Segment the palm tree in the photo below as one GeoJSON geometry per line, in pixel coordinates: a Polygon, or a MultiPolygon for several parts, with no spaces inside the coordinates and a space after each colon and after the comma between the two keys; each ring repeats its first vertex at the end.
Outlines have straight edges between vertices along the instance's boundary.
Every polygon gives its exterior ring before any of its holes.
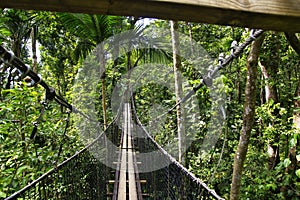
{"type": "MultiPolygon", "coordinates": [[[[81,14],[74,14],[67,13],[59,15],[64,26],[73,34],[79,38],[74,54],[75,59],[79,60],[81,58],[85,58],[95,47],[106,39],[113,35],[113,27],[123,18],[119,17],[107,16],[103,15],[81,14]]],[[[105,80],[105,68],[104,55],[100,53],[99,58],[102,70],[104,69],[101,75],[102,93],[102,107],[104,128],[108,127],[107,126],[107,113],[106,109],[105,80]]]]}

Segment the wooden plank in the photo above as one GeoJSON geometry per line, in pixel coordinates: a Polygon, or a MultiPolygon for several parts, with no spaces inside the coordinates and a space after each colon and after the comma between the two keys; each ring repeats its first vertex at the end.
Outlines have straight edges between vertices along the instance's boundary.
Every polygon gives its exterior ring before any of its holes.
{"type": "Polygon", "coordinates": [[[127,148],[128,156],[128,173],[129,191],[129,200],[137,200],[137,194],[136,185],[135,170],[133,162],[133,159],[134,153],[132,149],[132,136],[131,125],[131,121],[130,108],[128,103],[127,105],[127,111],[128,123],[127,127],[128,145],[128,150],[127,148]]]}
{"type": "Polygon", "coordinates": [[[127,165],[126,161],[127,153],[125,149],[124,149],[122,153],[120,172],[119,179],[118,193],[117,197],[118,195],[118,200],[126,200],[126,165],[127,165]]]}
{"type": "Polygon", "coordinates": [[[238,26],[276,30],[294,32],[300,32],[300,0],[87,0],[83,1],[79,0],[53,0],[49,1],[31,0],[1,0],[0,7],[25,9],[46,10],[53,11],[91,13],[113,15],[124,15],[150,17],[166,19],[181,20],[195,22],[201,22],[215,24],[238,26]]]}
{"type": "MultiPolygon", "coordinates": [[[[108,183],[109,184],[113,184],[119,181],[113,180],[108,180],[107,184],[108,183]]],[[[147,182],[147,180],[140,180],[138,181],[142,184],[146,184],[147,182]]],[[[136,179],[136,181],[137,181],[137,180],[136,179]]],[[[128,182],[128,181],[127,180],[127,182],[128,182]]]]}
{"type": "MultiPolygon", "coordinates": [[[[122,151],[118,151],[119,155],[118,154],[117,168],[115,172],[114,190],[113,193],[112,200],[117,200],[118,193],[119,181],[120,172],[121,164],[122,155],[122,151]]],[[[124,135],[122,132],[121,136],[121,140],[120,142],[121,146],[123,143],[123,139],[124,135]]]]}
{"type": "Polygon", "coordinates": [[[127,130],[128,122],[127,110],[125,106],[124,107],[123,115],[124,119],[124,123],[123,125],[124,129],[122,135],[123,133],[122,139],[123,137],[122,146],[121,164],[120,171],[119,180],[118,193],[117,198],[118,196],[118,200],[126,200],[127,188],[127,183],[126,185],[127,179],[126,175],[127,173],[127,143],[128,137],[127,130]]]}
{"type": "MultiPolygon", "coordinates": [[[[143,183],[147,183],[146,180],[140,180],[139,175],[138,168],[137,164],[138,164],[135,150],[133,153],[133,157],[134,167],[133,165],[135,172],[136,187],[137,193],[137,198],[140,200],[142,200],[143,199],[142,194],[141,184],[143,183]]],[[[134,140],[132,136],[132,144],[134,144],[134,140]]]]}
{"type": "Polygon", "coordinates": [[[224,0],[217,0],[219,1],[213,0],[178,0],[160,0],[158,1],[164,2],[182,4],[182,3],[187,4],[200,6],[215,7],[219,8],[230,9],[240,11],[246,11],[263,13],[270,14],[274,14],[294,16],[299,16],[299,1],[279,0],[224,0]]]}
{"type": "MultiPolygon", "coordinates": [[[[128,195],[129,200],[140,200],[142,199],[140,183],[136,161],[136,157],[133,140],[132,133],[132,122],[130,108],[130,104],[125,102],[123,113],[123,125],[122,123],[123,130],[121,138],[121,149],[119,157],[117,164],[117,168],[115,180],[110,180],[107,182],[111,184],[113,183],[115,184],[114,188],[113,199],[116,200],[126,200],[128,195]],[[128,184],[128,192],[127,189],[127,182],[128,184]]],[[[142,183],[146,183],[145,179],[142,183]]]]}
{"type": "Polygon", "coordinates": [[[136,173],[134,169],[133,158],[133,153],[131,149],[129,149],[128,152],[128,174],[129,190],[129,200],[136,200],[138,199],[137,196],[136,182],[135,173],[136,173]]]}

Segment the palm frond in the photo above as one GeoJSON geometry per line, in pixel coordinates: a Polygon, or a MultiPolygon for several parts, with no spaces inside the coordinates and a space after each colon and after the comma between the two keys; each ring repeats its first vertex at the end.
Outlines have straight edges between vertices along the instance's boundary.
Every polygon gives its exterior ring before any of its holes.
{"type": "Polygon", "coordinates": [[[94,47],[112,35],[113,33],[111,25],[117,22],[113,21],[109,21],[116,18],[112,17],[103,15],[79,14],[64,13],[59,15],[59,17],[64,27],[72,34],[78,37],[78,41],[77,46],[74,52],[75,58],[79,59],[79,57],[85,57],[92,49],[94,47]]]}
{"type": "Polygon", "coordinates": [[[80,38],[91,39],[94,34],[93,30],[94,30],[92,26],[91,27],[90,15],[84,14],[83,14],[64,13],[59,15],[60,20],[65,28],[70,31],[70,33],[80,38]]]}
{"type": "Polygon", "coordinates": [[[95,47],[93,43],[92,43],[88,40],[82,40],[78,42],[74,51],[73,52],[73,56],[75,60],[79,60],[81,58],[86,58],[86,57],[93,49],[95,47]]]}

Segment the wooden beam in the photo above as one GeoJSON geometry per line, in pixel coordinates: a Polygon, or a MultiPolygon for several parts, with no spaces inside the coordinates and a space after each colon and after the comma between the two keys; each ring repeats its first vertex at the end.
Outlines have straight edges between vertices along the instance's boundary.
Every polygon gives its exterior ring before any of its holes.
{"type": "Polygon", "coordinates": [[[34,10],[43,10],[63,12],[72,12],[89,13],[113,15],[137,16],[188,21],[193,22],[200,22],[225,25],[238,26],[254,28],[261,28],[267,30],[274,30],[290,32],[300,32],[300,0],[83,0],[51,0],[47,1],[35,0],[0,0],[0,7],[5,8],[12,8],[34,10]]]}

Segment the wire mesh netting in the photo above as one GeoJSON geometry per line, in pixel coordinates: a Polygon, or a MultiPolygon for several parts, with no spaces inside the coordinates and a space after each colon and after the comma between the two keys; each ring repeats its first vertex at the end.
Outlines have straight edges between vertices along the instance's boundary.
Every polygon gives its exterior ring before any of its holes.
{"type": "MultiPolygon", "coordinates": [[[[119,151],[114,148],[120,146],[122,128],[117,127],[120,123],[115,121],[110,126],[91,143],[86,147],[56,167],[46,173],[18,192],[7,198],[7,200],[14,199],[48,199],[90,199],[94,200],[113,199],[113,194],[118,191],[114,191],[114,184],[118,182],[116,174],[116,167],[111,167],[118,161],[119,151]],[[109,142],[115,145],[108,145],[109,142]]],[[[136,160],[138,164],[137,166],[139,173],[137,181],[141,182],[140,194],[138,195],[144,199],[158,200],[165,199],[171,200],[186,199],[223,199],[210,189],[180,164],[161,147],[156,142],[139,122],[137,118],[136,123],[137,124],[133,125],[134,147],[137,154],[136,160]]]]}
{"type": "Polygon", "coordinates": [[[218,195],[216,194],[214,190],[209,189],[207,185],[202,182],[189,172],[163,149],[160,147],[141,125],[137,126],[140,138],[136,138],[135,144],[140,154],[147,152],[155,152],[152,158],[148,159],[139,158],[138,161],[140,161],[142,165],[149,166],[158,159],[160,163],[160,166],[166,166],[156,170],[139,174],[140,180],[146,180],[142,186],[142,190],[143,196],[153,200],[168,199],[172,200],[185,199],[195,200],[196,199],[223,199],[218,195]],[[145,135],[144,139],[141,135],[145,135]]]}
{"type": "MultiPolygon", "coordinates": [[[[90,199],[101,200],[106,199],[113,190],[113,186],[107,183],[109,180],[114,179],[114,169],[109,167],[101,162],[93,152],[98,152],[102,155],[106,154],[105,143],[106,139],[118,138],[120,130],[114,123],[109,126],[107,130],[101,134],[101,135],[85,148],[78,152],[74,155],[60,164],[55,168],[52,169],[30,184],[6,199],[26,199],[31,200],[35,199],[42,200],[67,199],[90,199]]],[[[110,157],[104,158],[112,161],[115,159],[112,154],[110,157]]]]}

